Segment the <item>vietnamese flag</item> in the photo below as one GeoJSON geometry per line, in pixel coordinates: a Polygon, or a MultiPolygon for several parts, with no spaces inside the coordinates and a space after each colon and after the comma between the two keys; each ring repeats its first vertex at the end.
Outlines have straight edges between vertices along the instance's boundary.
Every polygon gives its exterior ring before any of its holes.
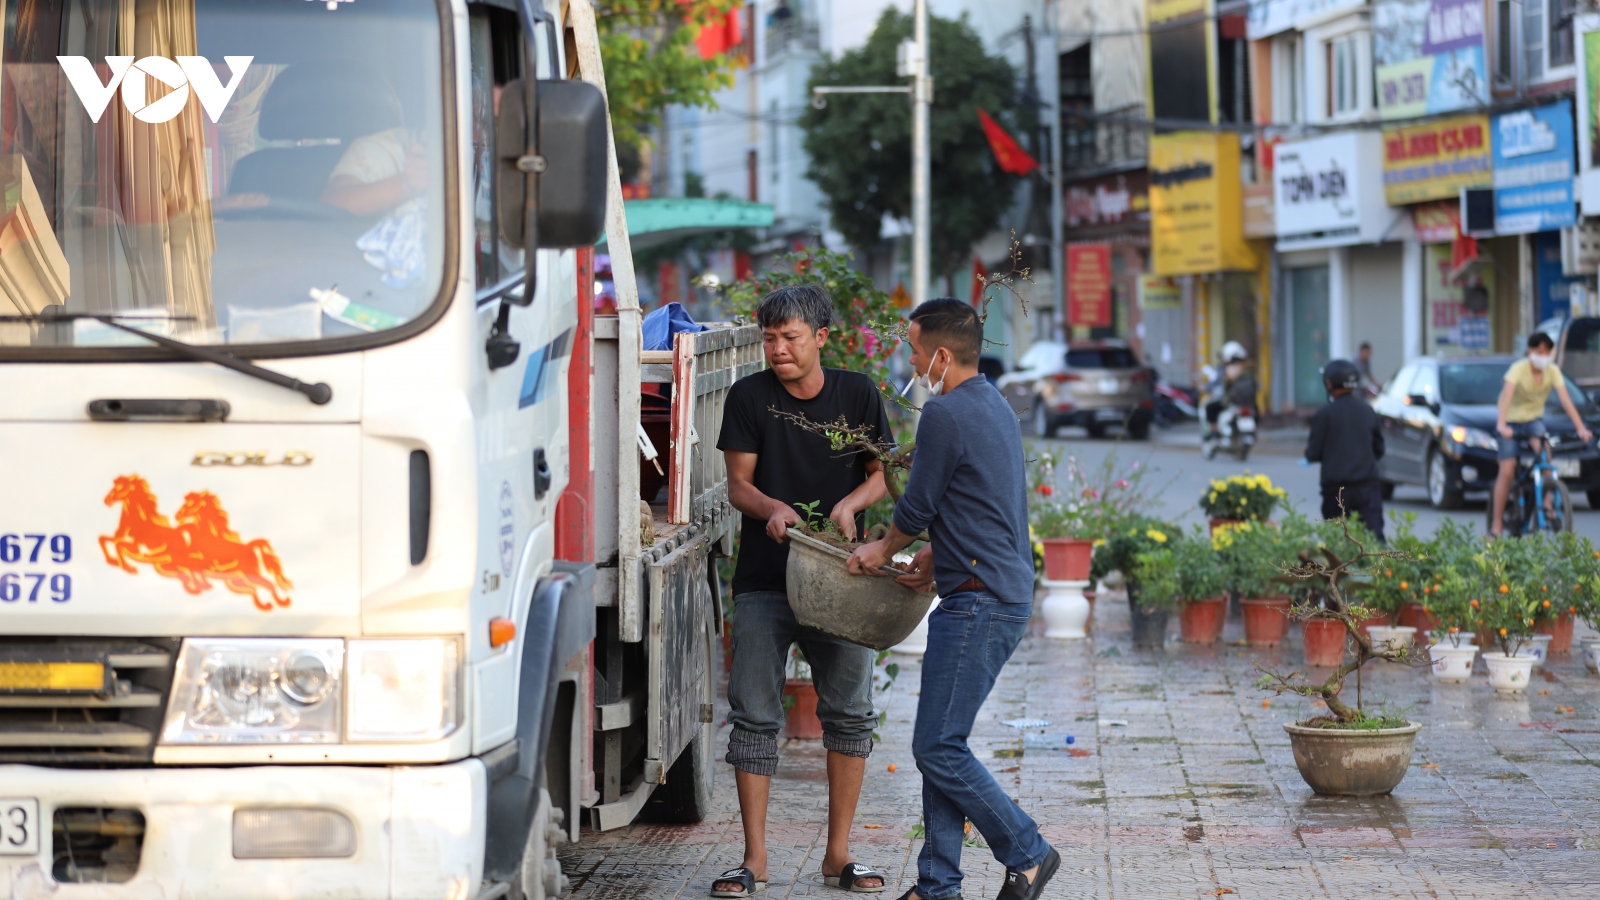
{"type": "Polygon", "coordinates": [[[1038,167],[1037,161],[1029,154],[996,122],[980,107],[977,112],[985,134],[1000,167],[1004,172],[1025,177],[1038,167]]]}
{"type": "MultiPolygon", "coordinates": [[[[742,43],[741,10],[742,4],[736,4],[733,9],[701,27],[696,38],[696,44],[702,59],[709,60],[716,56],[724,54],[742,43]]],[[[680,6],[689,6],[693,0],[678,0],[680,6]]]]}

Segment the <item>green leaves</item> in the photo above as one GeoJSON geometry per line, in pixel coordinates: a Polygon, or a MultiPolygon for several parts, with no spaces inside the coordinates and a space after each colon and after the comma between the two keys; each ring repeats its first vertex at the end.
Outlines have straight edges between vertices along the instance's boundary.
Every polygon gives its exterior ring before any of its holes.
{"type": "MultiPolygon", "coordinates": [[[[998,225],[1002,213],[1012,204],[1017,179],[998,169],[976,112],[982,107],[1026,146],[1036,127],[1036,114],[1017,96],[1015,71],[1003,57],[985,55],[982,42],[965,17],[954,20],[929,15],[929,65],[936,89],[930,120],[933,267],[936,273],[953,274],[968,266],[969,247],[998,225]]],[[[877,245],[883,217],[910,218],[910,102],[902,93],[832,96],[824,109],[807,108],[799,119],[810,164],[807,173],[827,197],[831,222],[854,247],[877,245]]],[[[865,46],[818,65],[813,71],[810,86],[901,85],[907,82],[896,74],[896,47],[912,35],[912,17],[891,8],[884,12],[865,46]]]]}
{"type": "Polygon", "coordinates": [[[599,0],[595,3],[601,53],[605,69],[610,118],[618,145],[637,145],[647,129],[659,123],[661,111],[673,104],[702,107],[714,107],[714,93],[734,83],[733,70],[739,61],[725,54],[702,60],[695,42],[701,28],[716,23],[739,4],[737,0],[599,0]]]}

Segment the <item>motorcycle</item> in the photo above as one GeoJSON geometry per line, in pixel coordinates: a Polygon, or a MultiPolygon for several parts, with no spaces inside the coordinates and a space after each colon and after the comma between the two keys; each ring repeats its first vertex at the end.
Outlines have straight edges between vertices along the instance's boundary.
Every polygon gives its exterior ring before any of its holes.
{"type": "Polygon", "coordinates": [[[1256,430],[1255,411],[1247,407],[1228,405],[1219,415],[1214,431],[1205,435],[1202,440],[1202,453],[1207,460],[1214,459],[1221,450],[1227,449],[1238,462],[1247,460],[1251,448],[1256,443],[1256,430]]]}
{"type": "Polygon", "coordinates": [[[1155,406],[1154,413],[1154,425],[1164,428],[1199,418],[1200,413],[1196,406],[1196,398],[1190,390],[1172,385],[1163,380],[1152,370],[1155,406]]]}

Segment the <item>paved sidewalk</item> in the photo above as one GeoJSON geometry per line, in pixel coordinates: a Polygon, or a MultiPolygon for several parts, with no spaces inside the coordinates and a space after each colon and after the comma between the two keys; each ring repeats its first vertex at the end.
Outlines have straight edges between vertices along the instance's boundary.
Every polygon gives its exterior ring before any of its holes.
{"type": "MultiPolygon", "coordinates": [[[[1495,695],[1481,672],[1469,685],[1434,685],[1427,671],[1374,662],[1365,679],[1366,698],[1386,698],[1424,724],[1410,772],[1392,797],[1368,800],[1316,798],[1298,776],[1281,723],[1305,717],[1311,708],[1295,698],[1271,699],[1254,688],[1254,664],[1301,661],[1298,637],[1276,652],[1239,646],[1243,628],[1234,612],[1221,645],[1197,647],[1172,642],[1160,651],[1134,651],[1129,644],[1126,603],[1113,595],[1100,602],[1092,641],[1044,640],[1037,619],[980,716],[971,745],[1042,827],[1063,855],[1063,868],[1047,893],[1052,898],[1468,898],[1530,900],[1600,897],[1600,679],[1585,672],[1578,654],[1555,660],[1526,696],[1495,695]],[[1076,737],[1069,751],[1025,749],[1020,733],[1002,722],[1021,717],[1050,719],[1047,731],[1076,737]]],[[[578,898],[700,898],[716,874],[740,862],[742,845],[730,767],[718,763],[714,820],[695,827],[636,826],[585,838],[561,854],[578,898]]],[[[887,872],[892,899],[914,883],[921,784],[908,747],[921,666],[917,659],[897,657],[902,666],[880,742],[871,760],[855,829],[858,859],[887,872]]],[[[842,897],[820,883],[825,787],[820,742],[787,742],[772,801],[770,898],[842,897]]],[[[966,850],[966,898],[993,898],[1002,873],[985,848],[966,850]]]]}

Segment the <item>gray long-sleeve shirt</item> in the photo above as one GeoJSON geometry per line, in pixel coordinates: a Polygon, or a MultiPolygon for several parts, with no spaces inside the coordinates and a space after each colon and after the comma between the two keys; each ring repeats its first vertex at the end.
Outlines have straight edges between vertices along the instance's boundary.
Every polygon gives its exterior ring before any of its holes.
{"type": "Polygon", "coordinates": [[[1027,603],[1033,598],[1033,564],[1028,532],[1025,461],[1018,418],[1001,394],[983,377],[974,377],[923,405],[909,482],[895,509],[894,524],[905,535],[927,530],[933,547],[934,578],[942,594],[976,576],[1002,602],[1027,603]]]}

